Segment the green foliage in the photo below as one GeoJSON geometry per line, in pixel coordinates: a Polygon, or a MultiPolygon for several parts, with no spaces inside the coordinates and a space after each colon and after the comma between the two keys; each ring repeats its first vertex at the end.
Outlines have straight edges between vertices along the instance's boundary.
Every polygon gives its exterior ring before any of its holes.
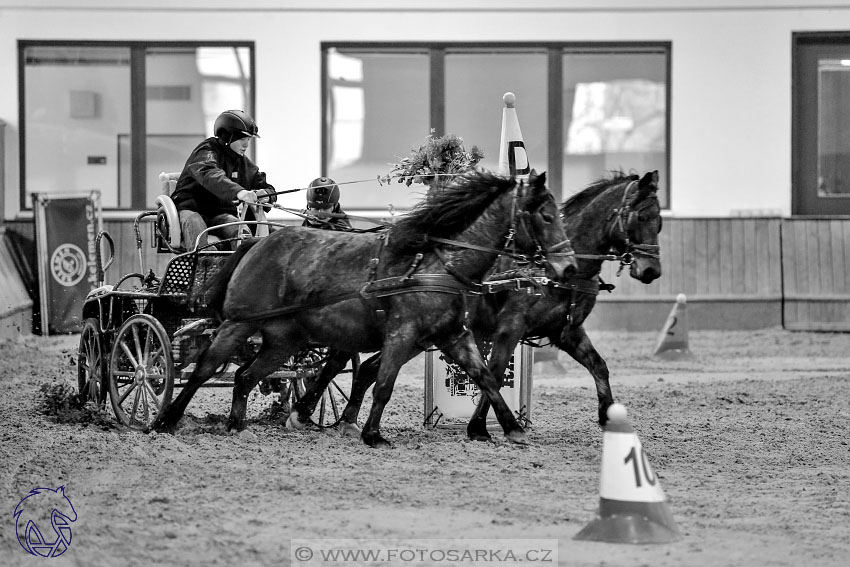
{"type": "Polygon", "coordinates": [[[431,186],[439,184],[442,179],[450,179],[452,175],[458,174],[473,168],[479,163],[484,156],[483,152],[476,146],[472,146],[471,151],[466,151],[463,144],[463,139],[453,134],[448,134],[438,137],[434,136],[433,131],[427,138],[426,143],[411,151],[410,155],[393,164],[390,173],[385,177],[378,180],[389,183],[394,177],[400,183],[405,183],[408,187],[413,183],[420,183],[431,186]]]}

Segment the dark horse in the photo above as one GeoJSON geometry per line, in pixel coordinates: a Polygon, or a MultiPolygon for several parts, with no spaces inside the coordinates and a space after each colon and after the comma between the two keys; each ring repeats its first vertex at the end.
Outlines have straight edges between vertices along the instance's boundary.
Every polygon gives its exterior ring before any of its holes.
{"type": "MultiPolygon", "coordinates": [[[[660,206],[657,197],[658,174],[655,170],[642,176],[615,174],[610,178],[597,181],[565,202],[560,211],[579,263],[579,270],[565,282],[552,282],[536,289],[534,294],[510,291],[483,294],[475,311],[472,326],[475,337],[493,341],[488,364],[490,371],[501,382],[517,343],[522,339],[546,339],[587,368],[596,382],[599,423],[603,426],[607,420],[607,408],[613,403],[607,365],[592,344],[583,327],[583,323],[594,307],[600,288],[599,276],[604,261],[619,259],[622,266],[628,265],[632,277],[647,284],[661,276],[661,267],[657,238],[661,228],[660,206]]],[[[360,404],[374,377],[380,357],[379,353],[362,363],[352,389],[349,404],[343,415],[343,431],[355,431],[360,404]]],[[[490,403],[482,396],[466,430],[471,439],[484,440],[491,438],[486,429],[486,418],[490,403]]],[[[503,275],[511,276],[509,269],[503,275]]]]}
{"type": "Polygon", "coordinates": [[[285,360],[311,341],[345,353],[381,351],[382,359],[374,388],[372,409],[362,432],[362,441],[371,446],[390,445],[380,434],[380,420],[400,367],[422,349],[435,345],[457,359],[489,399],[509,441],[525,443],[525,434],[500,394],[497,379],[490,373],[467,326],[468,299],[499,255],[535,260],[546,266],[548,275],[559,280],[576,267],[554,199],[545,186],[545,175],[535,176],[526,184],[485,172],[471,172],[454,180],[446,189],[431,191],[421,203],[381,235],[323,231],[298,227],[281,228],[265,238],[246,241],[211,280],[204,294],[223,320],[209,348],[203,353],[181,394],[159,414],[152,428],[172,432],[198,388],[209,379],[249,337],[259,332],[263,340],[256,357],[236,374],[228,428],[244,429],[248,394],[260,380],[281,366],[285,360]]]}
{"type": "MultiPolygon", "coordinates": [[[[502,293],[486,297],[476,312],[473,329],[477,336],[490,337],[494,344],[488,364],[490,370],[501,382],[513,351],[520,339],[546,339],[553,345],[567,353],[589,371],[595,382],[598,400],[598,417],[600,425],[607,423],[607,409],[614,402],[610,387],[608,367],[591,342],[583,327],[583,323],[594,307],[600,288],[600,273],[604,261],[619,258],[622,266],[629,265],[630,276],[647,285],[662,275],[658,239],[662,224],[657,196],[658,171],[652,171],[643,176],[615,174],[610,178],[599,180],[566,201],[561,208],[561,215],[579,261],[579,270],[563,284],[556,282],[545,289],[541,295],[502,293]]],[[[489,407],[488,400],[481,398],[466,430],[471,439],[485,440],[490,438],[486,428],[486,417],[489,407]]]]}

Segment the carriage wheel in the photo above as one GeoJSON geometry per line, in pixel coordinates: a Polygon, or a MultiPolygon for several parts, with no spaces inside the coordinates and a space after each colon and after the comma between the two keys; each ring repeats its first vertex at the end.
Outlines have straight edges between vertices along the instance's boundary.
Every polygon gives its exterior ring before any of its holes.
{"type": "MultiPolygon", "coordinates": [[[[337,426],[341,420],[343,411],[349,400],[349,396],[344,387],[351,385],[351,379],[337,376],[322,393],[314,411],[310,417],[310,422],[320,428],[331,428],[337,426]]],[[[291,392],[293,403],[303,396],[313,379],[300,377],[293,381],[291,392]]],[[[353,376],[359,366],[360,360],[359,355],[355,355],[351,360],[352,370],[349,376],[353,376]]]]}
{"type": "Polygon", "coordinates": [[[116,335],[109,361],[108,382],[112,407],[118,421],[131,428],[141,430],[149,427],[160,410],[171,401],[175,374],[170,340],[161,323],[148,314],[135,314],[126,320],[116,335]]]}
{"type": "Polygon", "coordinates": [[[104,380],[103,336],[99,328],[99,321],[95,318],[87,318],[83,323],[77,357],[78,391],[82,402],[95,402],[100,409],[105,405],[107,393],[107,386],[104,380]]]}

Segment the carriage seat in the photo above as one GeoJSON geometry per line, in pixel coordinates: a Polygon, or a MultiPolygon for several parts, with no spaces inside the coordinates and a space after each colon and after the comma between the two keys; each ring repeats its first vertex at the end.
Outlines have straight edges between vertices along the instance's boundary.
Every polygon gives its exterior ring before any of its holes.
{"type": "MultiPolygon", "coordinates": [[[[182,244],[182,232],[178,212],[174,203],[170,196],[175,188],[181,172],[161,172],[158,177],[163,191],[156,198],[157,213],[156,222],[159,229],[155,244],[158,252],[186,251],[182,244]]],[[[263,207],[252,207],[256,221],[267,221],[263,207]]],[[[266,236],[269,232],[268,225],[258,225],[255,229],[256,236],[266,236]]],[[[246,211],[245,206],[239,205],[239,218],[244,220],[246,211]]],[[[209,244],[220,240],[217,236],[210,234],[207,237],[209,244]]]]}
{"type": "Polygon", "coordinates": [[[179,220],[179,215],[175,205],[170,196],[176,186],[180,173],[176,172],[169,173],[161,172],[158,177],[162,189],[161,194],[156,197],[157,214],[156,221],[158,228],[156,246],[158,252],[171,252],[172,250],[185,251],[182,246],[182,233],[179,220]],[[167,246],[162,240],[167,242],[167,246]]]}

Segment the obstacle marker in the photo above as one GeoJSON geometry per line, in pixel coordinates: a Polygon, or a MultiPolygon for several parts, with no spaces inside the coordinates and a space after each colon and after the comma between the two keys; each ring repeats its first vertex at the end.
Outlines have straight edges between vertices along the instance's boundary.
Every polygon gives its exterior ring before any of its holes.
{"type": "Polygon", "coordinates": [[[688,345],[688,322],[686,296],[680,292],[676,299],[676,303],[672,309],[659,335],[654,352],[654,355],[670,359],[691,357],[688,345]]]}
{"type": "Polygon", "coordinates": [[[503,175],[510,175],[522,180],[528,180],[530,172],[530,167],[515,108],[516,98],[513,92],[508,92],[503,95],[503,101],[505,105],[503,109],[500,147],[499,164],[498,172],[503,175]]]}
{"type": "Polygon", "coordinates": [[[681,537],[668,506],[658,478],[652,468],[636,433],[628,421],[626,407],[616,403],[608,408],[608,423],[604,427],[599,516],[579,532],[573,539],[617,543],[647,544],[673,542],[681,537]]]}

